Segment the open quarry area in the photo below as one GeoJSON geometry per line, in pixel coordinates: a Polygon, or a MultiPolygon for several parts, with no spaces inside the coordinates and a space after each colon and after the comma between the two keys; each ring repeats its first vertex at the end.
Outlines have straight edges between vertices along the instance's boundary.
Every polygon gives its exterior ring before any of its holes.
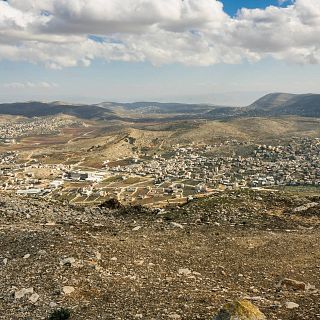
{"type": "Polygon", "coordinates": [[[37,199],[5,196],[1,198],[0,215],[0,309],[6,312],[0,314],[0,319],[46,319],[56,310],[68,310],[71,319],[211,319],[226,302],[244,298],[256,305],[270,319],[286,320],[303,319],[315,320],[320,318],[320,249],[320,192],[262,192],[248,191],[229,191],[190,203],[182,207],[163,210],[152,210],[137,206],[122,206],[118,203],[107,203],[99,207],[78,207],[37,199]]]}

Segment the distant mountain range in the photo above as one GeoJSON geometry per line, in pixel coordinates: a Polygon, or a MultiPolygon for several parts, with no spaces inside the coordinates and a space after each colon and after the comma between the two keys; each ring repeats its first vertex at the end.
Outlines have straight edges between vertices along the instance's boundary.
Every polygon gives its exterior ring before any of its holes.
{"type": "Polygon", "coordinates": [[[8,103],[4,104],[0,104],[0,114],[31,117],[48,116],[63,114],[77,117],[83,119],[106,119],[132,120],[138,114],[151,118],[158,119],[156,115],[167,115],[167,119],[225,119],[239,117],[263,117],[286,116],[292,115],[306,117],[320,117],[320,94],[298,94],[272,93],[262,97],[249,106],[245,107],[236,107],[218,106],[202,104],[165,103],[153,102],[118,103],[112,102],[108,102],[92,105],[71,104],[60,102],[45,103],[41,102],[8,103]],[[120,109],[123,112],[119,113],[120,109]]]}

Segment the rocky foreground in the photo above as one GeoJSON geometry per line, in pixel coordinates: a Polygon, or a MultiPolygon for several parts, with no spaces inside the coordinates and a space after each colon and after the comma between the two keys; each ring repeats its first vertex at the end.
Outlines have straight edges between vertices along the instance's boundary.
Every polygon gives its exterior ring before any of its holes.
{"type": "Polygon", "coordinates": [[[10,320],[21,319],[113,319],[232,319],[219,310],[225,304],[241,299],[256,306],[265,319],[320,319],[320,195],[298,195],[264,192],[228,192],[166,211],[150,211],[140,208],[78,208],[58,203],[49,203],[34,199],[26,199],[1,196],[0,213],[0,319],[10,320]]]}

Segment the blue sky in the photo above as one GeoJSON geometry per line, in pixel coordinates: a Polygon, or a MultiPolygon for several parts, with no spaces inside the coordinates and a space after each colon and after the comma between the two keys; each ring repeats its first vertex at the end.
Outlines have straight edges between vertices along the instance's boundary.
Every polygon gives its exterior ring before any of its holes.
{"type": "MultiPolygon", "coordinates": [[[[277,0],[223,0],[224,8],[227,13],[231,15],[235,15],[239,8],[265,8],[271,5],[276,6],[280,6],[279,1],[277,0]]],[[[289,3],[288,2],[281,4],[281,6],[285,6],[289,3]]]]}
{"type": "MultiPolygon", "coordinates": [[[[143,7],[138,17],[126,8],[137,0],[128,0],[127,6],[115,7],[120,3],[112,0],[113,4],[106,8],[106,16],[101,20],[99,7],[94,7],[96,0],[90,1],[90,8],[84,6],[83,15],[69,6],[64,8],[62,0],[54,0],[62,3],[56,13],[52,0],[48,0],[45,8],[44,2],[27,0],[23,4],[12,0],[5,5],[0,1],[0,25],[9,26],[4,39],[0,39],[0,102],[32,100],[64,100],[72,102],[131,101],[151,100],[164,101],[197,102],[237,105],[246,105],[267,92],[320,92],[320,54],[316,51],[310,38],[304,43],[285,40],[295,27],[298,33],[307,21],[292,20],[289,33],[285,25],[277,23],[289,18],[296,19],[300,11],[306,9],[305,4],[300,0],[288,11],[279,10],[268,12],[264,9],[270,5],[280,6],[277,0],[224,0],[224,10],[230,17],[224,16],[220,6],[213,0],[185,0],[189,6],[181,21],[176,17],[178,0],[170,0],[170,7],[162,8],[155,0],[150,0],[150,8],[144,14],[143,7]],[[261,14],[251,13],[240,21],[236,16],[237,9],[244,8],[262,8],[261,14]],[[70,18],[59,25],[63,18],[74,13],[78,14],[76,22],[70,18]],[[25,26],[23,31],[14,29],[14,24],[25,26]],[[46,17],[38,16],[44,9],[49,13],[46,17]],[[148,16],[150,10],[154,10],[151,20],[148,16]],[[110,43],[100,40],[113,38],[110,43]],[[91,23],[79,24],[82,19],[91,23]],[[158,29],[154,31],[155,22],[158,29]],[[58,16],[62,11],[64,16],[58,16]]],[[[318,0],[308,0],[315,7],[310,11],[314,16],[320,8],[318,0]]],[[[300,19],[310,19],[305,14],[300,19]]],[[[315,30],[314,41],[318,39],[315,30]]]]}

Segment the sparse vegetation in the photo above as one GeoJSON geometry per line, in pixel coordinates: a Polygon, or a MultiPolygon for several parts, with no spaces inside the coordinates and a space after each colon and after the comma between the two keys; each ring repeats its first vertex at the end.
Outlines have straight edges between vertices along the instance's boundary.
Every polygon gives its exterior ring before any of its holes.
{"type": "Polygon", "coordinates": [[[70,310],[65,308],[60,308],[62,309],[58,309],[52,312],[48,319],[49,320],[66,320],[70,319],[71,315],[71,314],[70,310]]]}
{"type": "Polygon", "coordinates": [[[0,290],[4,297],[12,297],[12,283],[18,283],[23,277],[25,289],[18,287],[16,295],[32,290],[38,301],[31,309],[29,299],[0,299],[0,308],[7,313],[1,319],[25,319],[40,320],[47,311],[55,288],[67,286],[68,293],[54,295],[54,301],[67,309],[55,310],[47,320],[124,319],[140,318],[166,320],[169,314],[176,313],[183,319],[211,319],[226,302],[246,296],[260,297],[253,301],[269,320],[292,319],[292,312],[284,307],[273,308],[275,303],[284,306],[289,300],[300,304],[295,311],[295,319],[317,319],[313,316],[319,309],[318,292],[276,288],[280,277],[295,279],[314,286],[318,289],[320,285],[319,252],[318,245],[320,221],[316,212],[319,208],[319,192],[313,197],[302,193],[298,196],[283,192],[249,191],[222,191],[210,197],[192,201],[180,209],[148,210],[138,206],[115,209],[90,207],[82,208],[26,198],[15,198],[4,196],[0,208],[0,228],[6,230],[10,225],[10,232],[0,233],[0,251],[4,253],[6,267],[0,267],[0,290]],[[313,208],[294,210],[308,203],[313,208]],[[31,254],[26,260],[22,257],[27,253],[31,254]],[[70,265],[67,269],[61,263],[70,265]]]}

